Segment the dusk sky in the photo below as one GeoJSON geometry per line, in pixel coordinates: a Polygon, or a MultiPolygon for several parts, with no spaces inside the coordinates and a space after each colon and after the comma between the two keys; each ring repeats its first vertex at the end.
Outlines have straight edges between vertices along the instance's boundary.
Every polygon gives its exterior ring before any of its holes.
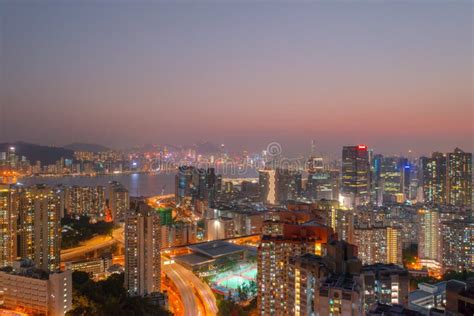
{"type": "Polygon", "coordinates": [[[281,142],[286,153],[308,152],[311,139],[315,139],[322,151],[339,153],[342,145],[364,143],[382,153],[405,153],[411,148],[415,154],[426,154],[436,150],[451,151],[455,146],[474,151],[473,78],[473,1],[401,1],[269,2],[170,2],[144,1],[139,3],[103,1],[24,2],[0,1],[0,142],[20,140],[42,144],[63,145],[73,142],[90,142],[117,148],[138,144],[190,144],[199,140],[226,144],[232,149],[260,150],[272,141],[281,142]]]}

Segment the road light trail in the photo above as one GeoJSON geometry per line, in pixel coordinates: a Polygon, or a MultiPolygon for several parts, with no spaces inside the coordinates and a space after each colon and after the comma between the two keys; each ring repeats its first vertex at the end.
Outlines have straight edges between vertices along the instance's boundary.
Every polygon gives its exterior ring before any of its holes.
{"type": "Polygon", "coordinates": [[[202,310],[200,310],[199,305],[200,305],[197,298],[194,294],[193,290],[189,283],[183,277],[183,276],[174,269],[173,269],[172,265],[164,265],[163,268],[164,273],[168,276],[175,285],[181,297],[184,307],[184,316],[196,316],[196,312],[197,313],[202,316],[202,310]]]}
{"type": "MultiPolygon", "coordinates": [[[[172,270],[183,278],[183,279],[187,280],[188,284],[192,285],[201,299],[204,305],[206,315],[211,315],[213,316],[217,314],[218,310],[214,294],[209,286],[205,282],[200,279],[193,273],[191,271],[176,263],[171,263],[173,264],[165,265],[166,268],[172,270]]],[[[190,287],[189,285],[186,286],[190,287]]]]}

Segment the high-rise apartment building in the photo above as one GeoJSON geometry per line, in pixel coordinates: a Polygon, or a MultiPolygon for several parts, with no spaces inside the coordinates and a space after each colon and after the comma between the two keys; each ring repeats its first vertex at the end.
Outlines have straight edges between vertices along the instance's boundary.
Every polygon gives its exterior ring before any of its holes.
{"type": "Polygon", "coordinates": [[[148,295],[154,292],[159,292],[161,288],[161,249],[160,245],[161,241],[161,232],[160,217],[158,212],[149,206],[142,200],[136,200],[131,202],[131,208],[126,212],[125,219],[125,286],[129,295],[142,296],[148,295]]]}
{"type": "Polygon", "coordinates": [[[456,148],[453,153],[447,153],[447,204],[449,205],[471,207],[472,203],[472,153],[467,153],[458,148],[456,148]]]}
{"type": "Polygon", "coordinates": [[[387,264],[391,263],[399,265],[402,265],[402,247],[401,228],[396,226],[388,226],[381,223],[376,223],[372,225],[361,225],[355,228],[354,232],[355,232],[354,242],[358,247],[358,256],[364,264],[368,264],[383,263],[387,264]]]}
{"type": "Polygon", "coordinates": [[[118,224],[119,222],[124,220],[125,214],[129,209],[130,207],[129,193],[127,189],[123,185],[119,183],[114,181],[109,184],[109,206],[114,224],[118,224]]]}
{"type": "Polygon", "coordinates": [[[474,271],[474,222],[471,218],[464,220],[456,220],[446,221],[441,223],[441,232],[442,230],[441,239],[442,253],[441,258],[444,271],[453,270],[453,271],[462,272],[463,270],[474,271]]]}
{"type": "Polygon", "coordinates": [[[422,264],[423,264],[429,267],[435,267],[439,266],[440,260],[440,248],[441,244],[440,235],[440,214],[438,210],[430,209],[419,209],[418,214],[419,229],[418,238],[418,256],[422,264]]]}
{"type": "Polygon", "coordinates": [[[338,239],[345,241],[351,244],[355,243],[354,242],[354,215],[352,210],[340,209],[336,208],[332,208],[329,212],[329,219],[327,224],[333,229],[336,234],[338,239]]]}
{"type": "Polygon", "coordinates": [[[357,251],[355,246],[339,241],[331,241],[327,246],[327,254],[324,256],[320,256],[310,253],[290,258],[289,265],[288,290],[287,301],[287,315],[358,315],[362,314],[362,290],[360,286],[360,281],[359,276],[361,268],[361,262],[356,257],[357,251]]]}
{"type": "Polygon", "coordinates": [[[423,183],[423,192],[425,202],[441,205],[445,204],[449,205],[471,207],[472,201],[472,153],[467,153],[456,147],[453,153],[449,153],[446,155],[439,153],[433,153],[431,158],[422,157],[423,183]]]}
{"type": "Polygon", "coordinates": [[[328,238],[332,235],[332,231],[329,227],[307,224],[283,224],[281,231],[268,235],[263,235],[258,250],[258,259],[257,264],[258,272],[257,276],[258,290],[258,313],[261,315],[285,315],[289,312],[288,299],[288,291],[287,284],[289,284],[288,276],[289,270],[289,261],[291,257],[302,255],[308,253],[319,255],[323,253],[323,247],[327,244],[328,238]]]}
{"type": "Polygon", "coordinates": [[[59,269],[60,261],[61,229],[61,224],[60,220],[62,202],[61,196],[54,188],[44,185],[37,185],[29,187],[20,190],[18,214],[19,252],[20,258],[27,258],[33,261],[36,267],[40,268],[47,271],[52,271],[59,269]]]}
{"type": "Polygon", "coordinates": [[[13,185],[5,184],[0,184],[0,267],[10,266],[17,257],[17,215],[19,198],[18,197],[17,190],[13,185]]]}
{"type": "Polygon", "coordinates": [[[106,204],[105,189],[103,186],[73,186],[68,188],[67,188],[65,193],[66,199],[65,206],[69,214],[81,215],[85,215],[90,217],[102,219],[105,215],[106,204]]]}
{"type": "Polygon", "coordinates": [[[347,198],[351,200],[351,206],[355,206],[368,203],[370,200],[370,165],[369,152],[366,145],[359,145],[357,146],[344,146],[342,154],[342,194],[347,198]]]}
{"type": "Polygon", "coordinates": [[[423,184],[423,194],[425,202],[442,205],[442,204],[446,204],[446,173],[447,167],[446,156],[441,153],[433,153],[431,158],[422,157],[421,162],[422,162],[423,184]]]}

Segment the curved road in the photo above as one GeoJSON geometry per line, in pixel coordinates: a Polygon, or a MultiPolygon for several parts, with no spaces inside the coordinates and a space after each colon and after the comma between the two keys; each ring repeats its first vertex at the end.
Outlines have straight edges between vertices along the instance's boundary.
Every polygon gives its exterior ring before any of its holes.
{"type": "Polygon", "coordinates": [[[178,289],[179,292],[182,299],[185,311],[185,315],[208,315],[212,316],[216,315],[218,310],[215,297],[210,287],[193,273],[191,271],[176,263],[163,265],[163,272],[171,279],[178,289]],[[202,305],[204,305],[204,311],[202,306],[202,305]]]}
{"type": "Polygon", "coordinates": [[[193,316],[198,315],[203,316],[202,307],[196,296],[195,296],[191,286],[185,279],[185,278],[169,265],[163,265],[163,271],[171,280],[177,288],[183,304],[184,308],[184,316],[193,316]]]}
{"type": "Polygon", "coordinates": [[[64,262],[65,261],[69,261],[83,256],[87,253],[107,247],[111,246],[114,244],[123,240],[123,227],[113,230],[112,237],[108,236],[97,236],[91,239],[86,241],[79,246],[74,248],[62,250],[60,259],[64,262]]]}
{"type": "Polygon", "coordinates": [[[216,315],[218,311],[216,300],[214,294],[208,284],[203,281],[199,278],[193,273],[191,271],[176,263],[172,264],[172,265],[175,270],[181,275],[186,277],[186,279],[190,282],[197,292],[201,299],[205,307],[206,315],[216,315]]]}

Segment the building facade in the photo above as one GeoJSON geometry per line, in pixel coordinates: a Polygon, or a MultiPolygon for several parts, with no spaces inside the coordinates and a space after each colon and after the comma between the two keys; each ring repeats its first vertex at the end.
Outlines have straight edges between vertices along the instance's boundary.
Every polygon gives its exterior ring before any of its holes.
{"type": "Polygon", "coordinates": [[[129,294],[133,296],[143,296],[148,295],[154,292],[159,292],[161,288],[161,229],[159,213],[147,205],[145,201],[140,200],[132,201],[130,210],[127,211],[125,218],[125,286],[129,294]]]}

